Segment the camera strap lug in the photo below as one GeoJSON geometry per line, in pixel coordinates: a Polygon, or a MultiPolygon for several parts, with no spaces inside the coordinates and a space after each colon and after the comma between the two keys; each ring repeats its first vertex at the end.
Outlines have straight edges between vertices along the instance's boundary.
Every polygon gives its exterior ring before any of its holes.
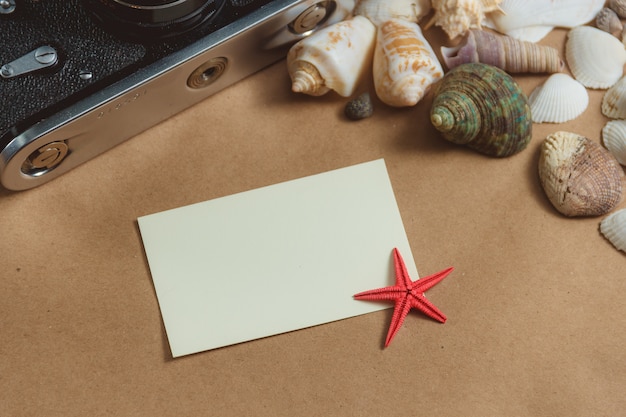
{"type": "Polygon", "coordinates": [[[0,76],[3,78],[11,78],[37,71],[53,66],[58,62],[58,54],[56,50],[50,46],[42,46],[11,62],[0,67],[0,76]]]}
{"type": "Polygon", "coordinates": [[[15,0],[0,0],[0,14],[9,14],[15,11],[16,5],[15,0]]]}

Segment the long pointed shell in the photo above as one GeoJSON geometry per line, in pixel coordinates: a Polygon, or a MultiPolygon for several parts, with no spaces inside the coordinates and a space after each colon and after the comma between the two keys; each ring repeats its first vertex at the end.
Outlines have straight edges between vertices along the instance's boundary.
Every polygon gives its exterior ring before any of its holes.
{"type": "Polygon", "coordinates": [[[527,99],[517,82],[504,71],[490,65],[478,63],[462,64],[448,72],[436,88],[430,114],[431,122],[444,138],[454,143],[466,145],[484,154],[499,157],[510,156],[524,149],[530,141],[532,134],[532,122],[527,99]]]}
{"type": "Polygon", "coordinates": [[[464,34],[468,30],[474,28],[481,28],[486,13],[500,10],[499,5],[503,0],[432,0],[432,5],[435,12],[432,19],[427,25],[428,28],[433,24],[442,28],[447,34],[452,39],[464,34]]]}
{"type": "Polygon", "coordinates": [[[533,122],[538,123],[562,123],[576,118],[582,114],[587,108],[589,101],[589,96],[585,87],[570,76],[564,73],[559,73],[551,75],[542,85],[535,88],[529,96],[529,101],[533,122]]]}
{"type": "Polygon", "coordinates": [[[560,131],[548,136],[542,144],[538,169],[541,184],[549,200],[558,211],[567,216],[596,216],[603,215],[613,210],[622,200],[623,179],[624,175],[622,168],[611,154],[598,144],[585,137],[573,133],[560,131]]]}
{"type": "Polygon", "coordinates": [[[332,90],[345,97],[352,95],[358,86],[358,84],[371,62],[375,42],[376,28],[366,17],[356,16],[352,19],[339,22],[324,28],[303,39],[291,47],[287,56],[288,71],[292,81],[292,91],[317,96],[322,95],[332,90]]]}
{"type": "Polygon", "coordinates": [[[423,17],[427,15],[432,9],[430,0],[360,0],[357,4],[353,11],[354,15],[358,15],[365,16],[377,26],[391,19],[399,19],[411,22],[417,22],[423,17]]]}
{"type": "Polygon", "coordinates": [[[594,19],[598,13],[604,6],[605,0],[505,0],[499,5],[504,13],[491,13],[486,25],[495,29],[499,32],[518,39],[536,42],[540,40],[555,27],[572,28],[586,23],[594,19]]]}
{"type": "Polygon", "coordinates": [[[443,76],[443,70],[432,48],[424,37],[419,26],[415,23],[405,21],[398,19],[391,19],[379,26],[376,41],[373,65],[373,73],[375,89],[378,97],[386,104],[397,107],[412,106],[421,100],[432,84],[443,76]]]}
{"type": "Polygon", "coordinates": [[[615,119],[626,119],[626,77],[622,77],[612,86],[604,94],[601,106],[602,112],[605,116],[615,119]]]}
{"type": "Polygon", "coordinates": [[[623,75],[623,67],[626,62],[626,50],[620,40],[602,30],[588,26],[579,26],[569,31],[566,43],[566,59],[574,77],[586,87],[596,89],[605,89],[610,87],[618,81],[623,75]]]}
{"type": "Polygon", "coordinates": [[[555,73],[563,70],[564,64],[556,48],[518,40],[507,36],[494,33],[488,31],[472,29],[468,31],[461,44],[455,47],[442,47],[441,50],[443,59],[448,68],[453,68],[461,64],[471,62],[480,62],[492,65],[511,73],[555,73]]]}
{"type": "Polygon", "coordinates": [[[604,237],[617,249],[626,252],[626,209],[621,209],[609,215],[602,220],[600,224],[600,230],[604,237]]]}
{"type": "Polygon", "coordinates": [[[608,151],[612,154],[621,165],[626,165],[626,120],[613,120],[615,121],[610,121],[602,128],[602,136],[603,142],[608,151]]]}

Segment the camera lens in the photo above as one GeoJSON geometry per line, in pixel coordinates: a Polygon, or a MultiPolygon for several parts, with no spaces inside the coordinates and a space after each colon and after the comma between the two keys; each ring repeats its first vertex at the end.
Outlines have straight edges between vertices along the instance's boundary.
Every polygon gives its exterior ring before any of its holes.
{"type": "Polygon", "coordinates": [[[120,36],[139,38],[148,41],[155,38],[159,39],[176,36],[191,30],[204,23],[216,15],[224,4],[226,0],[88,0],[87,5],[91,9],[98,20],[120,36]]]}

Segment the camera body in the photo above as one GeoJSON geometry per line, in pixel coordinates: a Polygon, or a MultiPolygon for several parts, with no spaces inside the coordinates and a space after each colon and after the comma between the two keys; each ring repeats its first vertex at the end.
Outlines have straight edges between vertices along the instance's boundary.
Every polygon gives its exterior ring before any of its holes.
{"type": "Polygon", "coordinates": [[[131,12],[144,11],[144,16],[114,8],[117,4],[128,5],[128,1],[112,0],[3,0],[0,5],[0,31],[6,38],[0,53],[0,97],[2,101],[0,116],[0,183],[9,190],[24,190],[43,184],[133,136],[272,63],[284,57],[292,44],[319,28],[349,17],[355,0],[175,0],[171,1],[139,0],[131,12]],[[172,13],[183,10],[190,19],[172,18],[172,13]],[[120,19],[112,20],[106,13],[120,19]]]}

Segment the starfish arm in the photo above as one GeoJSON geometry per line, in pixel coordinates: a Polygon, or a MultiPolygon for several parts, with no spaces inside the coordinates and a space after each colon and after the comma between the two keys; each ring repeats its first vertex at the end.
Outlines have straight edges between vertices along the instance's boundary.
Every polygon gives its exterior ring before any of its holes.
{"type": "Polygon", "coordinates": [[[428,316],[444,324],[447,319],[445,315],[422,294],[421,296],[417,296],[413,295],[410,299],[410,306],[419,310],[428,316]]]}
{"type": "Polygon", "coordinates": [[[419,279],[412,283],[412,291],[419,293],[423,293],[438,283],[442,280],[453,271],[454,267],[450,267],[436,273],[419,279]]]}
{"type": "Polygon", "coordinates": [[[397,288],[396,286],[390,286],[388,287],[380,288],[372,290],[365,291],[354,295],[353,297],[358,300],[395,300],[403,296],[406,292],[406,290],[397,288]]]}
{"type": "Polygon", "coordinates": [[[388,347],[392,340],[395,336],[401,327],[412,306],[407,297],[396,300],[393,314],[388,332],[385,343],[385,347],[388,347]]]}
{"type": "Polygon", "coordinates": [[[406,266],[400,253],[398,249],[394,248],[393,252],[394,256],[394,261],[396,280],[396,286],[407,289],[412,287],[413,283],[407,271],[406,266]]]}

